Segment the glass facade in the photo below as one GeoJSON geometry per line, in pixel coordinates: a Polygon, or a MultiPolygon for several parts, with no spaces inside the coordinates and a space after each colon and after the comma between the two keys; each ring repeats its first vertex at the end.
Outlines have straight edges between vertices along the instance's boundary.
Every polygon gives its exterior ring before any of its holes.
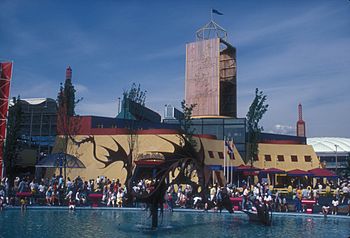
{"type": "Polygon", "coordinates": [[[21,128],[20,130],[22,143],[28,147],[34,149],[38,150],[38,154],[42,153],[50,153],[52,149],[55,142],[55,137],[57,133],[57,105],[54,99],[46,98],[48,99],[36,100],[40,102],[38,103],[35,99],[21,100],[22,117],[21,128]]]}
{"type": "MultiPolygon", "coordinates": [[[[224,138],[228,140],[233,140],[236,147],[243,159],[246,153],[246,119],[244,118],[195,118],[197,119],[192,119],[192,123],[191,128],[195,134],[207,134],[214,135],[220,140],[224,140],[224,138]]],[[[164,120],[163,123],[166,124],[180,124],[179,120],[164,120]]]]}

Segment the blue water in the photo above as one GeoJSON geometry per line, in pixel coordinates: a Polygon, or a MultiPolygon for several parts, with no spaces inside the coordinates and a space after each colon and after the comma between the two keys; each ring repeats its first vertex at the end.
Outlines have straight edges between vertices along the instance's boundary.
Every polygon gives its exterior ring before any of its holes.
{"type": "Polygon", "coordinates": [[[328,218],[318,217],[290,216],[274,215],[273,220],[273,224],[270,228],[262,225],[250,223],[244,214],[213,213],[165,212],[162,219],[160,217],[160,227],[155,231],[150,230],[150,220],[147,212],[143,211],[99,210],[80,210],[72,212],[65,210],[28,210],[24,212],[17,210],[6,210],[0,213],[0,237],[23,237],[27,238],[46,237],[63,237],[67,238],[100,237],[104,238],[113,237],[199,237],[203,238],[220,237],[305,237],[350,237],[350,219],[336,218],[329,216],[328,218]]]}

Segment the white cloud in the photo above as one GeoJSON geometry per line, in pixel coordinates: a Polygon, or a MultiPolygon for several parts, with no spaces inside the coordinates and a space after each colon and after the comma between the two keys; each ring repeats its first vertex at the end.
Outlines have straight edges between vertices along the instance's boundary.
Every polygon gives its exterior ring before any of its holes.
{"type": "Polygon", "coordinates": [[[84,101],[83,99],[77,106],[77,113],[81,115],[91,115],[98,116],[115,117],[117,114],[118,108],[118,104],[116,101],[115,103],[111,102],[102,103],[98,102],[84,101]]]}
{"type": "Polygon", "coordinates": [[[76,89],[76,93],[79,94],[84,94],[88,92],[89,91],[87,87],[87,86],[80,84],[74,84],[74,88],[76,89]]]}
{"type": "Polygon", "coordinates": [[[266,131],[270,133],[282,134],[295,135],[296,132],[294,127],[293,127],[289,125],[280,125],[278,124],[273,127],[275,128],[270,128],[270,129],[266,131]]]}
{"type": "Polygon", "coordinates": [[[154,60],[169,59],[177,57],[184,56],[185,54],[185,43],[178,46],[174,46],[172,47],[168,46],[156,52],[149,53],[142,56],[141,55],[141,59],[146,60],[154,60]]]}

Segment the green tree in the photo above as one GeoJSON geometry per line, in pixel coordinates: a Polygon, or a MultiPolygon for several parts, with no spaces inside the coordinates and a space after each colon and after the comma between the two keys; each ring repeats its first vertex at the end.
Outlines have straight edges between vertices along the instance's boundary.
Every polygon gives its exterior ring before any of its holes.
{"type": "Polygon", "coordinates": [[[263,131],[263,127],[259,125],[259,123],[263,116],[266,112],[268,108],[268,104],[265,103],[267,99],[267,96],[263,94],[264,93],[257,88],[256,87],[255,96],[255,97],[252,103],[249,108],[249,110],[246,116],[247,121],[248,141],[248,147],[246,159],[246,163],[250,162],[251,166],[253,166],[254,159],[257,158],[258,154],[258,143],[260,136],[261,131],[263,131]]]}
{"type": "MultiPolygon", "coordinates": [[[[77,133],[80,129],[81,124],[80,123],[80,118],[75,112],[75,108],[78,103],[83,99],[81,98],[77,100],[75,96],[76,91],[73,85],[70,77],[66,77],[64,85],[60,84],[60,87],[57,99],[58,108],[57,113],[57,130],[59,135],[63,135],[63,142],[60,149],[63,152],[68,153],[68,144],[69,138],[73,143],[77,143],[74,138],[77,133]]],[[[66,169],[64,165],[64,177],[66,177],[66,169]]]]}
{"type": "Polygon", "coordinates": [[[4,150],[4,154],[5,170],[6,175],[10,180],[8,181],[13,181],[14,171],[15,162],[21,149],[20,136],[20,130],[22,119],[23,114],[21,105],[20,100],[20,96],[16,97],[18,98],[13,97],[13,105],[9,106],[8,117],[6,139],[4,150]]]}
{"type": "Polygon", "coordinates": [[[181,124],[181,127],[184,133],[186,139],[194,146],[196,146],[196,142],[193,138],[194,130],[195,129],[191,128],[192,124],[192,118],[191,120],[193,110],[196,106],[198,104],[187,104],[185,100],[184,99],[181,103],[182,110],[184,115],[184,117],[181,124]]]}
{"type": "Polygon", "coordinates": [[[131,180],[134,166],[133,165],[133,161],[137,139],[137,130],[140,128],[137,121],[142,121],[144,116],[144,108],[146,100],[146,95],[147,91],[141,89],[141,85],[133,83],[130,89],[123,92],[123,107],[124,119],[129,119],[125,121],[125,125],[129,132],[128,141],[129,149],[129,153],[125,161],[124,168],[126,169],[127,173],[126,177],[125,184],[127,188],[127,201],[132,203],[132,193],[131,195],[132,187],[131,180]],[[136,103],[139,109],[137,120],[126,118],[126,103],[130,103],[128,101],[136,103]]]}
{"type": "MultiPolygon", "coordinates": [[[[130,90],[124,90],[123,94],[123,98],[126,99],[128,99],[132,101],[141,105],[141,106],[145,106],[146,96],[147,91],[145,90],[143,91],[140,84],[136,85],[137,84],[133,83],[130,90]]],[[[124,101],[126,101],[125,99],[124,101]]]]}

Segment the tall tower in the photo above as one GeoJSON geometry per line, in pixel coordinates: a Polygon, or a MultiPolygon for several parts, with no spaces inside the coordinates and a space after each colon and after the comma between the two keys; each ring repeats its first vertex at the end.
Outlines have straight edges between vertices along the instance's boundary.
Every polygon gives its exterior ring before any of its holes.
{"type": "Polygon", "coordinates": [[[305,123],[302,118],[302,105],[299,103],[298,107],[299,119],[297,122],[297,136],[304,137],[306,137],[306,134],[305,123]]]}
{"type": "Polygon", "coordinates": [[[220,116],[237,117],[237,89],[236,66],[236,49],[227,42],[227,32],[212,19],[211,21],[196,32],[196,41],[186,44],[186,67],[185,98],[187,104],[197,104],[192,113],[192,116],[220,116]]]}

